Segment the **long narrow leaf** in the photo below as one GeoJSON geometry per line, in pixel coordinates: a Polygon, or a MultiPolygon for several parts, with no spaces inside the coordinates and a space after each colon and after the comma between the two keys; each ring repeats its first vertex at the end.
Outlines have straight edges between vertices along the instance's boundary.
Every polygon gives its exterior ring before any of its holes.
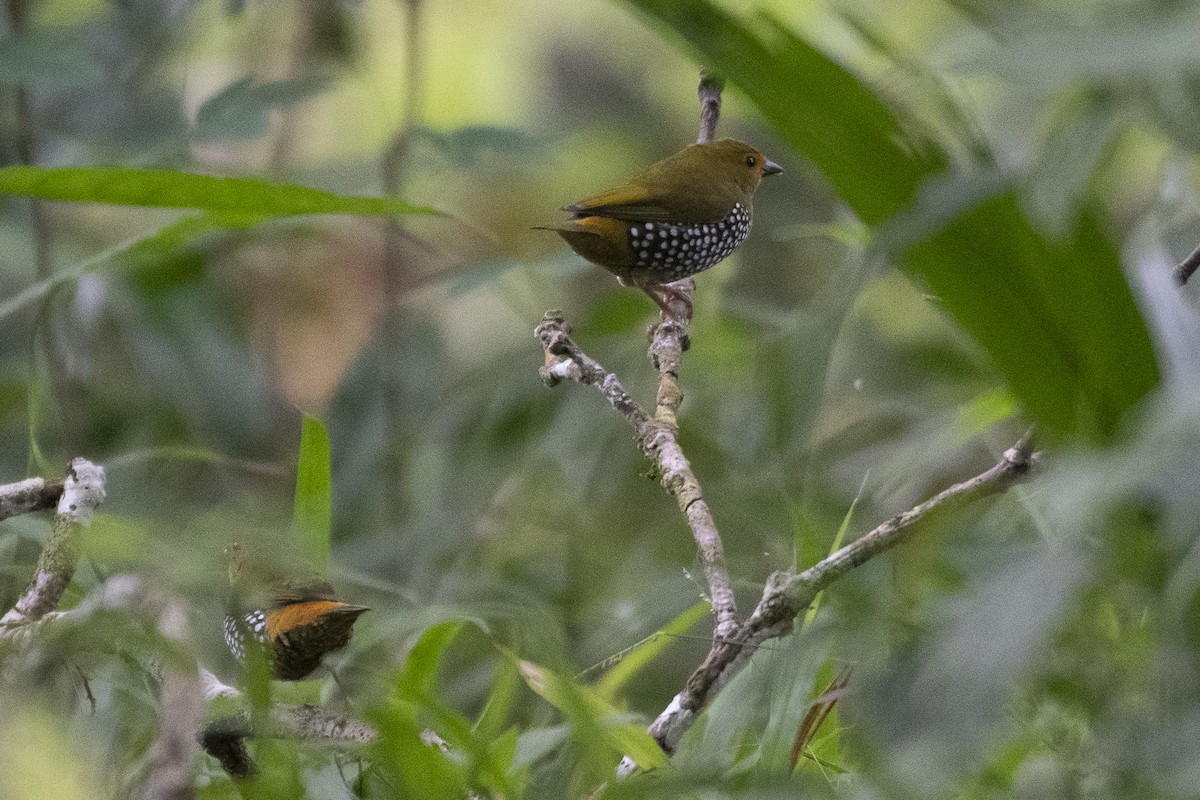
{"type": "Polygon", "coordinates": [[[126,257],[135,258],[142,252],[161,249],[170,244],[177,245],[188,238],[202,233],[229,227],[241,227],[251,224],[259,218],[222,218],[204,214],[185,217],[144,235],[136,236],[88,258],[73,267],[61,271],[44,280],[34,283],[0,304],[0,320],[47,297],[60,287],[75,281],[84,275],[97,271],[126,257]]]}
{"type": "Polygon", "coordinates": [[[710,611],[711,605],[706,601],[701,601],[684,611],[660,630],[644,639],[622,654],[617,662],[595,686],[595,691],[604,698],[611,701],[619,690],[631,680],[635,675],[652,662],[669,646],[689,630],[710,611]]]}
{"type": "Polygon", "coordinates": [[[280,216],[312,214],[346,214],[372,216],[389,216],[439,213],[434,210],[390,198],[343,195],[299,185],[274,183],[260,179],[219,177],[175,171],[116,167],[46,167],[10,166],[0,170],[0,193],[46,200],[99,203],[147,207],[200,209],[217,213],[280,216]]]}
{"type": "Polygon", "coordinates": [[[328,568],[331,532],[331,459],[329,438],[324,423],[305,414],[303,421],[294,500],[293,531],[299,542],[301,550],[314,568],[324,574],[328,568]]]}

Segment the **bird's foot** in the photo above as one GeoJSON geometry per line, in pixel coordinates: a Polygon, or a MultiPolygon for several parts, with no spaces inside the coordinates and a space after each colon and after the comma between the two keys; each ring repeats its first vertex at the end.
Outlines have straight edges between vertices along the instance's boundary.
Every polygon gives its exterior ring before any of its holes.
{"type": "Polygon", "coordinates": [[[690,292],[683,292],[674,288],[669,284],[641,285],[640,287],[662,310],[664,317],[672,319],[685,326],[693,319],[694,307],[690,292]],[[671,307],[676,302],[682,304],[686,310],[685,317],[681,320],[671,307]]]}

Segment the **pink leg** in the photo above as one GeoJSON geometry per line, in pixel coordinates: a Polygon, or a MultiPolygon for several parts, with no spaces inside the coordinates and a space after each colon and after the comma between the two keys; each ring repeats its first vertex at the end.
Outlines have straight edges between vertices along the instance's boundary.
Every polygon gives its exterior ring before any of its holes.
{"type": "Polygon", "coordinates": [[[670,301],[675,300],[682,301],[685,305],[687,310],[684,322],[689,324],[692,319],[694,310],[692,301],[688,297],[677,292],[666,285],[660,284],[638,285],[660,308],[666,316],[676,318],[669,307],[670,301]]]}

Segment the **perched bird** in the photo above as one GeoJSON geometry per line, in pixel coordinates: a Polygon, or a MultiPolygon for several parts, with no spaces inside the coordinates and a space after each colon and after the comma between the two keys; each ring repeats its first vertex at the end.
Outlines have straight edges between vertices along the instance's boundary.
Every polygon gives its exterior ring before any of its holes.
{"type": "Polygon", "coordinates": [[[234,591],[235,601],[243,604],[241,609],[226,615],[224,626],[225,641],[238,661],[245,660],[247,643],[252,642],[266,649],[276,680],[301,680],[316,670],[325,654],[344,647],[351,640],[353,627],[359,616],[370,609],[336,600],[333,587],[323,579],[300,571],[286,576],[267,569],[248,558],[243,548],[236,543],[228,547],[230,581],[234,591]]]}
{"type": "Polygon", "coordinates": [[[782,169],[749,145],[729,138],[690,146],[654,164],[622,185],[563,208],[572,215],[570,221],[542,227],[559,233],[577,254],[615,274],[621,284],[636,286],[648,295],[669,315],[668,301],[679,296],[666,285],[712,267],[726,257],[748,236],[752,217],[751,199],[763,177],[782,173],[782,169]]]}

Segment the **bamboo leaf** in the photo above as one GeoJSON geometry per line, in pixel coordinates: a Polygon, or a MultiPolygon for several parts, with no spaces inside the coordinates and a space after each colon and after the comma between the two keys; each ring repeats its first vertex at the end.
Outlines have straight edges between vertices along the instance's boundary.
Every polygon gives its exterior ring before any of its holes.
{"type": "Polygon", "coordinates": [[[87,202],[146,207],[199,209],[217,213],[270,216],[314,214],[348,214],[370,216],[390,216],[439,213],[432,209],[389,198],[345,195],[298,185],[274,183],[260,179],[219,177],[175,171],[118,167],[47,167],[11,166],[0,169],[0,193],[53,201],[87,202]]]}
{"type": "Polygon", "coordinates": [[[328,568],[331,532],[331,462],[329,437],[324,424],[318,419],[305,415],[303,419],[294,500],[292,527],[304,554],[318,571],[325,573],[328,568]]]}

